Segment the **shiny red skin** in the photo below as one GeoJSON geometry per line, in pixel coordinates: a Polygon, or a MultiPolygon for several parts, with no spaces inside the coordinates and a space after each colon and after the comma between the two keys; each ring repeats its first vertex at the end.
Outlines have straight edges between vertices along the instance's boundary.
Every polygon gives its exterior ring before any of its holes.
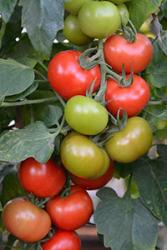
{"type": "Polygon", "coordinates": [[[50,216],[52,221],[58,228],[68,230],[74,230],[79,228],[87,223],[93,212],[93,205],[92,201],[90,197],[86,191],[80,187],[76,186],[71,186],[71,191],[69,195],[65,197],[58,196],[52,199],[47,203],[46,208],[50,216]]]}
{"type": "Polygon", "coordinates": [[[42,244],[42,250],[81,250],[81,241],[78,235],[73,231],[61,231],[63,230],[56,232],[56,234],[51,238],[49,240],[42,244]]]}
{"type": "Polygon", "coordinates": [[[93,190],[98,189],[102,187],[110,181],[113,175],[114,169],[114,164],[111,160],[110,165],[105,174],[100,177],[96,179],[87,179],[83,178],[73,175],[70,174],[71,178],[71,179],[73,182],[75,184],[85,189],[89,190],[93,190]]]}
{"type": "Polygon", "coordinates": [[[89,89],[93,81],[95,81],[94,87],[94,91],[96,91],[99,87],[101,78],[100,69],[98,65],[93,68],[89,70],[84,69],[80,66],[79,62],[79,58],[81,54],[81,52],[72,50],[68,50],[66,51],[62,51],[55,55],[50,62],[48,68],[48,80],[52,88],[61,96],[65,99],[68,99],[76,95],[86,95],[86,90],[89,89]]]}
{"type": "Polygon", "coordinates": [[[40,163],[36,161],[36,160],[32,158],[27,159],[21,163],[18,174],[19,174],[19,179],[21,183],[21,184],[26,191],[30,192],[39,197],[51,197],[58,194],[62,189],[63,188],[66,181],[66,178],[64,170],[59,166],[51,160],[50,160],[46,163],[40,163]]]}
{"type": "MultiPolygon", "coordinates": [[[[119,83],[112,79],[107,80],[107,88],[105,96],[105,99],[108,104],[107,105],[107,109],[115,116],[116,116],[119,109],[121,108],[127,112],[129,118],[130,117],[135,116],[141,112],[147,104],[150,98],[150,90],[149,86],[143,78],[137,75],[133,75],[133,81],[131,85],[127,87],[121,86],[119,83]]],[[[128,75],[127,78],[129,77],[128,75]]]]}
{"type": "Polygon", "coordinates": [[[106,62],[116,71],[118,72],[122,72],[122,68],[124,64],[126,73],[130,73],[133,71],[134,73],[138,73],[142,71],[147,67],[151,60],[153,55],[153,47],[150,40],[149,41],[148,37],[142,34],[138,33],[136,36],[136,38],[135,42],[130,42],[126,40],[123,36],[119,35],[114,35],[108,38],[105,43],[104,46],[104,53],[106,62]]]}

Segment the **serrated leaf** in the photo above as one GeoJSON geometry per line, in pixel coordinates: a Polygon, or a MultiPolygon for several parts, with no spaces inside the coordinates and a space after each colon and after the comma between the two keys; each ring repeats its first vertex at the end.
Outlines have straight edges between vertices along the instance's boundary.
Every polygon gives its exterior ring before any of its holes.
{"type": "Polygon", "coordinates": [[[49,56],[51,51],[53,41],[55,38],[58,31],[59,30],[63,28],[64,18],[64,1],[62,0],[49,0],[47,1],[43,0],[25,0],[21,2],[23,8],[22,13],[22,26],[26,28],[29,37],[35,49],[39,52],[45,56],[49,56]]]}
{"type": "Polygon", "coordinates": [[[130,18],[133,23],[137,29],[139,29],[145,20],[153,13],[158,10],[158,9],[162,2],[162,0],[133,0],[128,3],[129,8],[130,18]]]}
{"type": "Polygon", "coordinates": [[[9,60],[0,59],[0,99],[4,98],[5,96],[9,96],[18,94],[24,91],[32,85],[34,81],[34,73],[33,69],[25,65],[21,64],[14,60],[8,59],[9,60]]]}
{"type": "Polygon", "coordinates": [[[0,161],[11,162],[19,162],[26,159],[27,158],[32,157],[36,159],[37,161],[41,162],[45,162],[50,158],[52,153],[53,153],[54,147],[54,135],[50,134],[48,130],[42,122],[36,122],[34,123],[29,125],[23,129],[15,130],[4,133],[0,138],[0,161]]]}
{"type": "Polygon", "coordinates": [[[101,200],[95,212],[95,221],[97,228],[98,232],[104,236],[104,243],[106,247],[110,247],[114,250],[151,250],[155,249],[157,237],[157,222],[151,214],[142,204],[139,199],[133,200],[128,197],[120,198],[116,197],[115,195],[108,191],[108,188],[105,188],[100,191],[98,196],[101,196],[101,200]],[[102,198],[103,194],[105,197],[105,199],[102,198]]]}
{"type": "Polygon", "coordinates": [[[158,152],[159,156],[156,160],[142,159],[137,162],[136,163],[136,168],[134,172],[134,178],[138,186],[140,193],[142,199],[146,207],[151,210],[151,211],[158,219],[162,221],[167,225],[167,212],[166,214],[167,208],[167,169],[166,165],[167,159],[167,145],[159,145],[158,148],[158,152]]]}
{"type": "Polygon", "coordinates": [[[8,22],[13,12],[17,2],[17,0],[0,0],[0,14],[1,14],[3,19],[5,22],[6,23],[8,22]]]}

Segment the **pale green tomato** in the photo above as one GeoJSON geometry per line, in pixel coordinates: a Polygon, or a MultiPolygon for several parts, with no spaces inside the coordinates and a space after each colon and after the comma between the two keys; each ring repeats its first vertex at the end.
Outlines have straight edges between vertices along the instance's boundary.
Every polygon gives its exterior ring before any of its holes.
{"type": "Polygon", "coordinates": [[[120,4],[131,1],[132,0],[108,0],[114,3],[119,5],[120,4]]]}
{"type": "Polygon", "coordinates": [[[84,3],[92,1],[93,0],[65,0],[64,2],[64,6],[65,10],[73,14],[73,15],[77,15],[80,9],[84,3]]]}

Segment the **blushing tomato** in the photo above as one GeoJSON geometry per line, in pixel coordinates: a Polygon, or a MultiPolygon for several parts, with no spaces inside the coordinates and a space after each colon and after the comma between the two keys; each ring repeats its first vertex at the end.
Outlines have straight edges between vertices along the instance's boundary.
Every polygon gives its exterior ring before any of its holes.
{"type": "Polygon", "coordinates": [[[73,14],[73,15],[77,15],[79,11],[83,4],[87,2],[88,2],[93,0],[65,0],[64,4],[65,10],[73,14]]]}
{"type": "Polygon", "coordinates": [[[94,100],[91,98],[83,96],[75,96],[68,100],[68,101],[65,107],[65,118],[67,122],[70,126],[72,128],[76,131],[82,134],[89,135],[95,135],[99,133],[104,130],[107,125],[108,121],[108,113],[106,109],[98,102],[94,100]]]}
{"type": "MultiPolygon", "coordinates": [[[[121,85],[117,82],[111,79],[110,78],[107,82],[107,88],[105,96],[106,101],[108,110],[115,116],[120,108],[121,108],[126,111],[129,117],[134,116],[140,113],[144,108],[147,104],[150,98],[150,90],[149,86],[143,78],[137,75],[133,75],[133,81],[131,85],[127,87],[121,85]]],[[[129,77],[128,75],[127,78],[129,77]]]]}
{"type": "Polygon", "coordinates": [[[133,117],[128,119],[126,126],[120,131],[115,133],[107,142],[105,146],[108,153],[110,157],[114,160],[118,162],[127,163],[132,162],[136,160],[140,157],[147,153],[150,148],[152,145],[153,136],[152,135],[152,131],[150,126],[146,120],[140,117],[133,117]]]}
{"type": "Polygon", "coordinates": [[[76,186],[71,186],[71,191],[69,195],[65,197],[58,196],[52,199],[47,203],[46,208],[50,216],[52,221],[58,228],[68,230],[74,230],[79,228],[87,223],[93,212],[93,205],[92,201],[90,197],[86,191],[80,187],[76,186]]]}
{"type": "Polygon", "coordinates": [[[78,18],[80,27],[83,32],[90,37],[102,39],[112,34],[118,30],[121,25],[121,19],[117,6],[110,2],[106,1],[100,1],[102,2],[96,1],[92,1],[83,5],[79,12],[78,18]]]}
{"type": "Polygon", "coordinates": [[[53,160],[50,160],[46,163],[40,163],[36,161],[36,160],[32,158],[28,158],[21,163],[18,174],[19,174],[19,177],[21,184],[26,191],[30,192],[39,197],[50,197],[58,194],[62,189],[63,188],[66,181],[66,177],[63,169],[52,161],[53,160]]]}
{"type": "Polygon", "coordinates": [[[93,190],[98,189],[102,187],[108,183],[111,179],[113,175],[114,169],[114,164],[111,160],[110,165],[106,172],[100,177],[96,179],[92,180],[79,177],[78,177],[74,175],[70,174],[71,179],[73,182],[75,184],[85,189],[89,190],[93,190]]]}
{"type": "Polygon", "coordinates": [[[75,175],[80,177],[94,179],[99,177],[103,175],[106,171],[109,166],[109,158],[105,151],[99,147],[88,138],[87,137],[77,133],[76,133],[71,132],[73,133],[71,133],[65,137],[61,144],[60,150],[61,160],[65,168],[71,173],[75,175]]]}
{"type": "Polygon", "coordinates": [[[42,250],[81,250],[81,241],[78,235],[73,231],[67,231],[59,230],[48,240],[42,244],[42,250]]]}
{"type": "Polygon", "coordinates": [[[142,34],[138,33],[136,36],[136,40],[134,42],[130,42],[126,40],[123,36],[119,35],[114,35],[110,37],[105,41],[104,46],[104,53],[106,62],[116,71],[118,72],[122,72],[123,66],[123,64],[126,72],[127,73],[131,73],[132,70],[134,73],[138,73],[142,71],[147,67],[151,60],[153,55],[153,47],[148,37],[142,34]]]}
{"type": "Polygon", "coordinates": [[[93,68],[89,70],[84,69],[80,66],[79,62],[79,58],[81,54],[82,53],[78,51],[69,50],[65,51],[62,51],[55,55],[51,60],[48,67],[48,79],[52,88],[61,96],[66,99],[68,99],[76,95],[86,95],[86,90],[89,89],[93,81],[95,81],[94,87],[93,91],[96,91],[99,87],[101,78],[100,69],[98,65],[93,68]]]}
{"type": "Polygon", "coordinates": [[[17,199],[10,200],[4,207],[2,214],[2,219],[5,226],[9,232],[19,239],[28,242],[32,243],[40,240],[44,238],[48,233],[51,227],[51,221],[49,216],[47,212],[44,210],[37,207],[30,202],[22,198],[15,198],[17,199]]]}

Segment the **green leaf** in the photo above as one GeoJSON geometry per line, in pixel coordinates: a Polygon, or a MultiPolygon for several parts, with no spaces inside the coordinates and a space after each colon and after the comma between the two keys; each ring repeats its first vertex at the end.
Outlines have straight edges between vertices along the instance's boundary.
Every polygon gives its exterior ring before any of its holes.
{"type": "Polygon", "coordinates": [[[146,207],[160,220],[164,222],[167,227],[167,212],[166,214],[167,208],[167,169],[166,165],[167,159],[167,145],[159,145],[158,148],[158,152],[159,156],[156,160],[142,159],[135,163],[136,167],[136,168],[134,172],[134,178],[138,186],[140,193],[140,195],[146,207]]]}
{"type": "Polygon", "coordinates": [[[63,28],[64,18],[64,1],[62,0],[47,0],[49,1],[41,0],[25,0],[21,2],[23,8],[22,13],[22,26],[26,28],[27,30],[28,35],[35,49],[39,52],[45,56],[49,56],[51,51],[52,45],[58,31],[59,30],[63,28]]]}
{"type": "Polygon", "coordinates": [[[0,13],[2,16],[3,20],[7,23],[9,20],[13,12],[17,2],[17,0],[0,0],[0,13]]]}
{"type": "Polygon", "coordinates": [[[128,5],[129,7],[130,18],[133,23],[137,29],[139,29],[145,20],[153,13],[158,9],[162,2],[162,0],[131,0],[128,5]]]}
{"type": "Polygon", "coordinates": [[[101,202],[99,203],[95,212],[95,221],[97,228],[98,232],[104,236],[104,243],[106,247],[110,247],[114,250],[151,250],[155,249],[157,237],[157,221],[152,215],[142,204],[139,199],[133,200],[126,196],[122,198],[117,197],[113,192],[109,191],[109,188],[104,188],[97,193],[101,198],[101,202]]]}
{"type": "Polygon", "coordinates": [[[144,74],[144,76],[149,84],[153,85],[155,87],[159,88],[167,86],[166,76],[167,74],[167,58],[163,53],[159,47],[156,41],[154,44],[154,54],[153,59],[149,66],[147,68],[144,74]]]}
{"type": "Polygon", "coordinates": [[[33,69],[25,65],[21,64],[16,61],[12,60],[9,59],[9,60],[0,59],[0,99],[4,98],[5,96],[9,96],[18,94],[24,91],[32,85],[34,81],[34,73],[33,69]]]}
{"type": "Polygon", "coordinates": [[[0,161],[13,162],[19,162],[26,159],[27,158],[32,157],[36,159],[37,161],[41,162],[45,162],[50,158],[52,153],[53,153],[54,147],[54,135],[50,134],[48,130],[42,122],[36,122],[34,123],[29,125],[23,129],[15,130],[2,134],[0,138],[0,161]]]}
{"type": "Polygon", "coordinates": [[[161,49],[167,57],[167,30],[166,30],[161,32],[161,36],[158,40],[158,43],[161,49]]]}

